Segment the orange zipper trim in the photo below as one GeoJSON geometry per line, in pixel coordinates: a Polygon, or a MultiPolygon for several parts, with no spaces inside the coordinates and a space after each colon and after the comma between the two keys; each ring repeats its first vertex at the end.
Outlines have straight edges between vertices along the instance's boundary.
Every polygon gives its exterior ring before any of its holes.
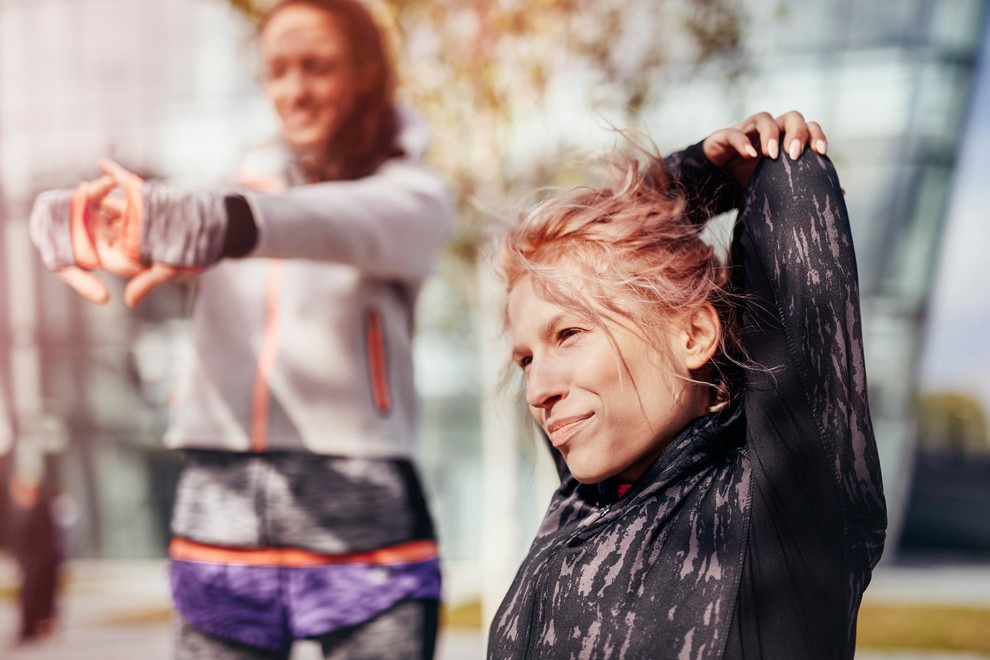
{"type": "Polygon", "coordinates": [[[282,279],[283,265],[282,260],[273,260],[269,274],[266,294],[264,335],[252,392],[251,450],[257,452],[264,451],[267,446],[270,399],[269,379],[277,357],[279,336],[278,311],[279,294],[282,279]]]}
{"type": "Polygon", "coordinates": [[[374,404],[379,413],[386,414],[391,410],[391,400],[387,374],[387,364],[384,334],[380,313],[373,309],[366,312],[366,343],[374,404]]]}

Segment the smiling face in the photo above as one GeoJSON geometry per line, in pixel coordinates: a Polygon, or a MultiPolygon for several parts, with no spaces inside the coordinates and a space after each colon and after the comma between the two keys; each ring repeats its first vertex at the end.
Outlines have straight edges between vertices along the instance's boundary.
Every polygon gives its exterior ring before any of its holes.
{"type": "Polygon", "coordinates": [[[668,337],[671,349],[666,356],[654,348],[624,319],[606,318],[603,328],[566,308],[545,299],[535,287],[530,276],[522,277],[510,291],[507,311],[514,361],[524,370],[528,410],[561,453],[572,474],[583,483],[595,483],[617,475],[622,481],[633,481],[647,469],[682,428],[705,412],[711,398],[704,387],[685,380],[712,355],[706,348],[703,356],[690,321],[673,325],[668,337]]]}
{"type": "Polygon", "coordinates": [[[301,149],[318,149],[330,141],[354,110],[359,92],[359,75],[341,22],[330,13],[305,4],[290,4],[278,10],[269,18],[260,35],[259,45],[265,73],[264,88],[282,123],[283,135],[291,146],[301,149]]]}

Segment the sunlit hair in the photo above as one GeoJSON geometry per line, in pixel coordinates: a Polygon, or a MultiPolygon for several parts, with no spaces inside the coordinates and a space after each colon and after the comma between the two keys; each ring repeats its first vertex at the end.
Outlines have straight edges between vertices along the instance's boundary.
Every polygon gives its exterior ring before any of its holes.
{"type": "Polygon", "coordinates": [[[367,7],[358,0],[282,0],[260,18],[257,29],[259,36],[274,15],[287,6],[306,5],[330,14],[341,23],[342,31],[348,40],[351,57],[366,90],[357,96],[354,108],[341,126],[322,148],[301,163],[306,178],[313,181],[358,179],[373,172],[387,159],[400,153],[394,141],[399,127],[394,105],[396,78],[395,69],[383,33],[367,7]]]}
{"type": "Polygon", "coordinates": [[[628,320],[663,357],[671,355],[667,331],[674,316],[695,311],[707,302],[714,306],[721,322],[719,350],[708,367],[693,375],[697,380],[713,387],[712,408],[719,408],[731,399],[739,351],[733,297],[728,291],[729,268],[700,234],[701,228],[687,219],[684,200],[670,184],[659,157],[644,176],[635,158],[621,154],[610,160],[610,182],[602,187],[578,187],[553,196],[525,212],[503,242],[500,254],[501,275],[508,292],[527,274],[539,294],[603,328],[605,318],[618,316],[628,320]]]}

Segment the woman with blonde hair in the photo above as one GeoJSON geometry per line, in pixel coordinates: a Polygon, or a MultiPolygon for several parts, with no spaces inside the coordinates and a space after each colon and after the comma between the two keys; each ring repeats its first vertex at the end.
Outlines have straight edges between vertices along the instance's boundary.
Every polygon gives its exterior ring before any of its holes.
{"type": "Polygon", "coordinates": [[[514,359],[524,375],[527,405],[552,446],[562,479],[536,537],[491,626],[490,658],[849,658],[854,654],[857,608],[882,549],[886,522],[878,459],[868,409],[855,259],[844,201],[819,128],[813,125],[812,150],[793,148],[793,133],[809,134],[802,117],[792,112],[774,122],[767,114],[718,133],[665,161],[653,160],[643,172],[631,161],[613,183],[568,191],[533,208],[507,236],[500,261],[508,295],[506,317],[514,359]],[[730,259],[725,262],[699,234],[711,213],[739,206],[730,259]],[[774,156],[782,128],[789,155],[759,158],[754,147],[774,156]]]}

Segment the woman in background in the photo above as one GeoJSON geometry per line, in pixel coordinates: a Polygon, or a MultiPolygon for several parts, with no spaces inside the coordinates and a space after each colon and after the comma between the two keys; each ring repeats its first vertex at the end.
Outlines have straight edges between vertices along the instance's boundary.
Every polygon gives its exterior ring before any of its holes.
{"type": "Polygon", "coordinates": [[[446,185],[421,162],[430,137],[421,120],[394,102],[395,75],[381,31],[359,0],[283,0],[261,20],[258,36],[266,92],[282,124],[279,145],[248,154],[241,180],[259,190],[185,190],[142,180],[110,161],[100,163],[105,176],[71,191],[41,195],[32,216],[32,234],[48,267],[92,301],[105,302],[109,292],[89,270],[99,268],[130,278],[124,298],[132,306],[161,283],[195,274],[196,296],[191,320],[192,348],[179,378],[167,444],[185,455],[172,521],[171,582],[177,614],[178,658],[288,658],[294,639],[318,639],[326,658],[432,658],[437,630],[440,575],[435,534],[414,464],[417,419],[411,355],[414,307],[421,282],[430,274],[452,223],[452,201],[446,185]],[[106,196],[114,186],[125,191],[122,197],[106,196]]]}
{"type": "Polygon", "coordinates": [[[568,190],[528,212],[504,242],[501,261],[508,297],[506,321],[531,413],[549,439],[562,479],[532,546],[491,626],[490,658],[852,658],[860,599],[882,551],[886,520],[877,453],[868,409],[855,260],[845,204],[819,128],[812,126],[814,152],[792,147],[789,156],[758,159],[755,147],[774,157],[781,128],[790,147],[796,131],[808,135],[802,118],[791,113],[774,123],[768,115],[717,133],[665,162],[653,159],[644,173],[630,161],[606,187],[568,190]],[[699,234],[710,214],[739,206],[730,262],[724,263],[699,234]]]}

